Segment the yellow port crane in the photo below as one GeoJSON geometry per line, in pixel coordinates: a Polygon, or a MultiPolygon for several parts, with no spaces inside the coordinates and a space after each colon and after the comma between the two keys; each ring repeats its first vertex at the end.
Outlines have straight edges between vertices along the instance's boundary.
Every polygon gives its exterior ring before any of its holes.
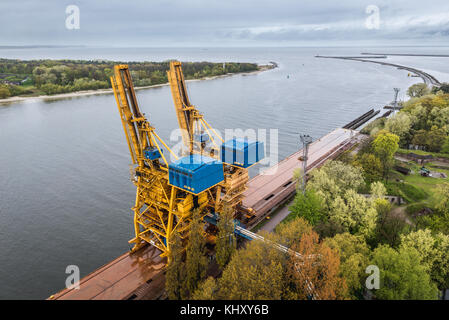
{"type": "Polygon", "coordinates": [[[170,251],[170,240],[172,233],[178,233],[184,240],[188,235],[193,211],[198,210],[202,217],[208,216],[211,223],[215,223],[219,212],[226,201],[234,210],[240,202],[248,177],[247,168],[263,158],[264,152],[262,143],[255,141],[250,142],[232,139],[217,146],[211,132],[223,142],[220,137],[194,106],[190,105],[180,63],[170,63],[169,78],[180,127],[183,131],[183,140],[188,148],[186,155],[177,156],[158,135],[139,108],[128,65],[114,65],[114,75],[110,78],[130,153],[133,166],[131,172],[132,180],[136,187],[136,197],[133,209],[135,237],[128,242],[134,244],[133,252],[148,242],[162,251],[162,256],[167,256],[170,251]],[[208,155],[203,154],[208,140],[203,130],[207,131],[207,136],[216,148],[208,155]],[[163,147],[172,155],[173,162],[168,163],[163,147]]]}
{"type": "Polygon", "coordinates": [[[114,74],[111,78],[111,82],[134,168],[132,172],[132,181],[137,186],[135,204],[133,208],[135,237],[128,242],[134,244],[133,251],[148,243],[160,249],[164,257],[170,251],[170,244],[168,240],[173,232],[181,233],[181,237],[185,237],[188,230],[193,208],[203,209],[209,202],[207,190],[196,195],[195,204],[192,194],[187,193],[170,184],[169,173],[169,164],[163,153],[161,145],[171,153],[174,158],[178,158],[158,135],[140,110],[138,104],[129,70],[127,65],[115,65],[114,74]]]}

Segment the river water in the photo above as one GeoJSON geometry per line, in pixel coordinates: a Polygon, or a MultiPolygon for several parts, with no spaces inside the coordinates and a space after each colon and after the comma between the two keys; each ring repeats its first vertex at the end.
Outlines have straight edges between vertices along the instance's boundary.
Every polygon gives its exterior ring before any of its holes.
{"type": "MultiPolygon", "coordinates": [[[[50,101],[34,100],[0,106],[0,299],[42,299],[64,288],[66,276],[65,271],[68,265],[78,265],[82,276],[86,275],[129,249],[128,241],[133,235],[131,211],[135,190],[129,179],[130,159],[113,94],[105,94],[50,101]]],[[[329,55],[356,55],[363,51],[440,53],[449,54],[449,48],[219,48],[123,49],[94,48],[49,48],[43,49],[0,49],[0,57],[27,59],[39,58],[104,59],[129,61],[177,59],[183,61],[232,61],[266,63],[273,60],[279,64],[278,68],[265,72],[247,75],[238,75],[207,81],[195,81],[187,83],[191,102],[201,110],[210,124],[221,131],[227,128],[278,129],[278,149],[269,151],[270,159],[279,161],[299,148],[298,133],[307,133],[316,139],[330,131],[345,124],[373,107],[378,108],[390,102],[393,96],[393,87],[400,87],[403,98],[406,88],[421,79],[408,77],[407,72],[373,64],[339,60],[314,58],[314,54],[329,55]]],[[[170,132],[177,126],[171,95],[168,86],[137,91],[140,106],[163,139],[169,141],[170,132]]],[[[443,80],[449,79],[449,68],[445,58],[393,57],[387,61],[422,68],[443,80]]]]}

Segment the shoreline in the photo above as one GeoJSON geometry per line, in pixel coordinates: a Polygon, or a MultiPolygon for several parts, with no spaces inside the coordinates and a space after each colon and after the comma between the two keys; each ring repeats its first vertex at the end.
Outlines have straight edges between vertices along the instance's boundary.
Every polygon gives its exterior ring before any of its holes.
{"type": "MultiPolygon", "coordinates": [[[[25,102],[35,100],[60,100],[95,95],[112,94],[113,92],[112,88],[107,89],[87,90],[66,93],[51,95],[27,96],[17,96],[11,97],[4,99],[0,99],[0,107],[11,104],[19,102],[25,102]]],[[[193,79],[186,80],[186,82],[203,81],[212,80],[221,78],[230,77],[236,75],[248,75],[255,74],[263,72],[277,68],[279,66],[275,63],[270,61],[270,64],[264,65],[260,65],[258,70],[248,72],[230,73],[215,76],[193,79]]],[[[170,85],[168,83],[158,84],[147,86],[137,87],[133,88],[137,91],[140,90],[156,88],[170,85]]]]}

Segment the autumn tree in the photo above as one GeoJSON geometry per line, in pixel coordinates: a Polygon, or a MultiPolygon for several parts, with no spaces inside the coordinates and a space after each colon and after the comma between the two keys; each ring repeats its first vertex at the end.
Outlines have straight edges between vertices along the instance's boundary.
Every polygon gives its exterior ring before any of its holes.
{"type": "Polygon", "coordinates": [[[186,291],[183,298],[188,298],[195,290],[200,282],[205,278],[208,265],[207,257],[205,255],[205,249],[206,243],[204,235],[203,223],[200,214],[199,210],[194,210],[191,223],[190,224],[189,237],[186,252],[186,261],[185,265],[186,269],[186,291]]]}
{"type": "Polygon", "coordinates": [[[389,132],[385,130],[378,131],[378,133],[372,143],[374,151],[377,157],[381,160],[383,171],[383,178],[386,180],[391,169],[393,163],[394,155],[398,148],[399,137],[396,135],[389,132]]]}
{"type": "MultiPolygon", "coordinates": [[[[284,278],[283,280],[284,268],[285,254],[279,251],[272,246],[265,242],[254,240],[247,244],[245,248],[237,250],[224,270],[217,283],[218,291],[216,295],[217,299],[236,300],[262,300],[266,299],[277,300],[281,299],[284,286],[284,278]]],[[[270,238],[269,234],[265,234],[265,238],[270,238]]]]}
{"type": "Polygon", "coordinates": [[[319,235],[312,231],[302,235],[301,240],[297,243],[293,245],[291,249],[302,255],[302,257],[292,254],[288,260],[287,269],[287,279],[288,286],[286,290],[286,297],[290,299],[309,299],[326,300],[343,299],[347,298],[347,287],[345,281],[340,275],[340,259],[338,253],[334,250],[330,248],[324,243],[319,241],[319,235]]]}
{"type": "Polygon", "coordinates": [[[236,239],[234,233],[234,218],[232,209],[228,206],[224,206],[223,211],[220,215],[220,217],[217,225],[219,230],[216,243],[216,258],[217,262],[221,268],[224,268],[231,258],[236,249],[236,239]]]}
{"type": "Polygon", "coordinates": [[[274,236],[276,236],[275,241],[282,244],[287,247],[293,246],[293,243],[298,242],[303,234],[308,233],[312,231],[312,226],[308,221],[301,217],[297,217],[292,220],[287,222],[283,222],[276,227],[274,236]]]}
{"type": "Polygon", "coordinates": [[[166,275],[166,284],[165,282],[166,291],[170,300],[180,300],[184,296],[185,288],[185,265],[183,261],[183,248],[182,241],[178,233],[173,233],[170,240],[171,248],[168,255],[168,263],[166,275]]]}
{"type": "Polygon", "coordinates": [[[215,298],[216,293],[218,289],[216,280],[212,277],[208,277],[206,280],[201,283],[195,291],[191,298],[194,300],[214,300],[215,298]]]}
{"type": "Polygon", "coordinates": [[[361,296],[361,292],[364,287],[364,281],[366,277],[365,269],[369,264],[370,256],[371,252],[365,240],[362,236],[356,236],[349,233],[342,233],[334,236],[334,237],[325,239],[324,243],[331,248],[338,252],[340,259],[339,275],[345,279],[351,298],[356,299],[361,296]]]}
{"type": "Polygon", "coordinates": [[[11,96],[11,93],[9,89],[5,86],[0,86],[0,99],[2,99],[7,98],[11,96]]]}
{"type": "Polygon", "coordinates": [[[377,299],[390,300],[430,300],[437,299],[438,295],[438,290],[435,284],[432,282],[427,270],[426,266],[421,263],[420,255],[416,249],[409,247],[397,250],[385,245],[381,245],[374,250],[371,264],[377,266],[380,272],[380,289],[373,291],[377,299]]]}

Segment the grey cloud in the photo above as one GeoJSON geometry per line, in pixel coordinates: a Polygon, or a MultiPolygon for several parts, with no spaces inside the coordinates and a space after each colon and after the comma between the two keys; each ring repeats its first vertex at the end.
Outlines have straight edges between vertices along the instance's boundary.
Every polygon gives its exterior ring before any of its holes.
{"type": "Polygon", "coordinates": [[[377,0],[343,0],[339,1],[285,0],[141,0],[128,1],[108,0],[1,0],[0,5],[0,45],[16,45],[45,44],[60,45],[71,44],[128,46],[163,45],[170,43],[201,45],[213,43],[240,43],[245,42],[269,44],[294,44],[301,41],[351,40],[356,41],[369,39],[378,40],[431,38],[440,41],[448,41],[449,5],[448,0],[435,0],[424,2],[420,0],[377,0]],[[66,30],[65,25],[65,7],[70,4],[78,5],[81,12],[81,30],[66,30]],[[382,23],[380,30],[367,30],[364,25],[366,5],[379,5],[382,23]]]}

